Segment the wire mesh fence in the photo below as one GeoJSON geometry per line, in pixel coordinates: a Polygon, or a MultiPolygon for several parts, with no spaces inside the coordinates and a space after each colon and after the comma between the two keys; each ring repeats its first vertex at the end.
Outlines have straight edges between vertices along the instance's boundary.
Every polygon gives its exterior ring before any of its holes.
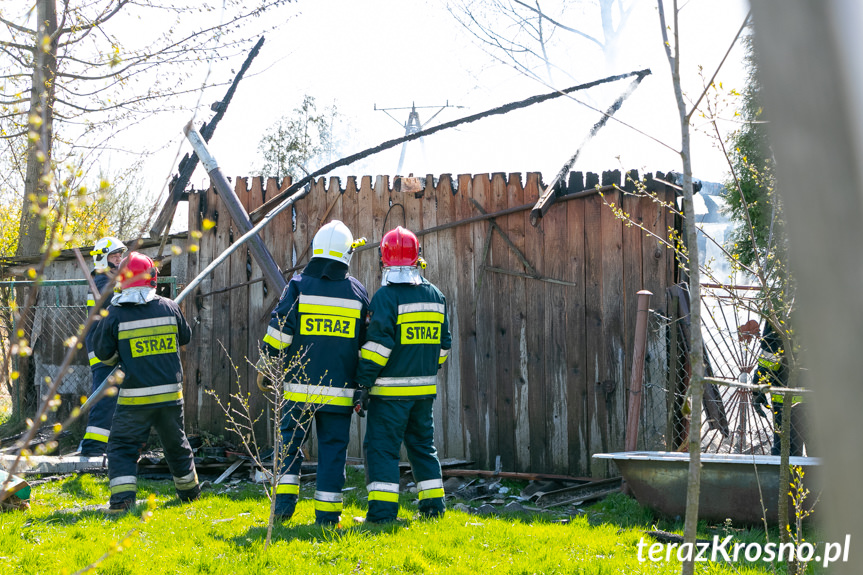
{"type": "MultiPolygon", "coordinates": [[[[706,383],[702,407],[701,450],[706,453],[731,453],[765,455],[778,454],[779,441],[783,411],[783,396],[768,390],[764,393],[745,387],[755,382],[763,324],[756,307],[757,290],[746,287],[731,289],[704,289],[702,293],[702,334],[704,341],[705,375],[711,380],[706,383]],[[759,327],[753,337],[745,337],[740,328],[752,321],[759,327]]],[[[650,309],[648,328],[647,360],[645,364],[643,404],[639,432],[645,436],[644,448],[683,452],[689,448],[689,416],[692,406],[687,395],[692,370],[690,365],[688,304],[680,307],[672,296],[668,314],[650,309]]],[[[805,395],[801,393],[793,398],[791,410],[792,456],[805,453],[805,395]]]]}
{"type": "MultiPolygon", "coordinates": [[[[60,368],[74,336],[85,322],[88,314],[86,303],[90,291],[87,280],[68,280],[47,280],[40,283],[34,305],[19,315],[16,311],[25,305],[32,290],[36,288],[36,282],[14,281],[0,282],[0,346],[8,362],[3,362],[8,372],[5,381],[6,389],[18,414],[32,411],[41,399],[47,386],[59,377],[60,368]],[[23,337],[32,350],[32,354],[11,353],[15,345],[23,337]],[[7,377],[13,372],[17,374],[17,378],[7,377]]],[[[87,352],[83,344],[76,352],[58,390],[61,395],[72,397],[90,394],[92,382],[87,352]]],[[[175,292],[175,277],[158,278],[164,295],[173,296],[175,292]]]]}

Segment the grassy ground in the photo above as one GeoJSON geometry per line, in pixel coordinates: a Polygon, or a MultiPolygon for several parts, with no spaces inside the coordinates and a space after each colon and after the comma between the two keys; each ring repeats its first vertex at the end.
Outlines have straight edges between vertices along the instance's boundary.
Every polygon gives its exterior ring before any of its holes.
{"type": "MultiPolygon", "coordinates": [[[[106,517],[87,506],[103,505],[108,499],[107,478],[83,475],[35,486],[31,511],[0,514],[0,573],[73,573],[108,553],[112,554],[94,571],[101,574],[176,573],[240,574],[269,572],[314,574],[345,573],[430,573],[464,574],[484,573],[651,574],[680,573],[678,562],[638,562],[637,544],[652,524],[651,515],[625,496],[615,496],[564,523],[547,516],[480,516],[450,510],[440,521],[418,520],[411,496],[403,494],[399,516],[404,522],[386,527],[359,523],[353,518],[365,516],[365,494],[362,475],[351,471],[345,506],[342,524],[338,530],[324,530],[313,525],[312,486],[304,484],[297,513],[291,521],[275,528],[271,546],[264,550],[269,505],[260,488],[246,483],[216,487],[194,504],[179,504],[168,481],[139,481],[138,498],[151,499],[151,516],[145,505],[122,517],[106,517]]],[[[718,574],[723,573],[758,574],[774,572],[768,565],[740,562],[733,566],[717,563],[697,564],[696,573],[718,574]]],[[[763,541],[763,532],[736,532],[737,539],[763,541]]]]}

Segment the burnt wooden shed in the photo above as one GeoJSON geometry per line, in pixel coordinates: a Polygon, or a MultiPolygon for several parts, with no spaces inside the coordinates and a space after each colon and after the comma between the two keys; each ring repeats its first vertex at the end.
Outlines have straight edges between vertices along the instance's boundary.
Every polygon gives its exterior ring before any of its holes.
{"type": "MultiPolygon", "coordinates": [[[[557,190],[557,200],[535,228],[529,224],[530,209],[545,188],[538,173],[425,177],[420,186],[392,186],[387,176],[318,180],[293,209],[282,213],[260,234],[287,278],[308,262],[310,241],[321,225],[335,218],[342,221],[358,236],[377,243],[385,231],[402,224],[418,234],[428,266],[424,274],[447,296],[454,348],[440,375],[435,414],[437,448],[442,457],[469,459],[478,467],[493,468],[498,460],[504,470],[603,476],[608,471],[604,463],[591,462],[591,453],[623,450],[637,292],[645,288],[657,295],[651,307],[663,308],[665,289],[678,279],[674,252],[657,238],[667,239],[680,222],[668,208],[675,200],[675,189],[649,174],[643,181],[655,197],[633,194],[633,182],[615,171],[601,174],[572,172],[567,186],[557,190]],[[621,210],[644,229],[620,219],[621,210]]],[[[260,413],[267,406],[254,384],[254,365],[270,314],[280,294],[268,287],[247,249],[239,249],[184,301],[184,311],[196,333],[185,352],[187,426],[226,436],[226,419],[208,389],[225,401],[232,392],[250,393],[252,408],[260,413]]],[[[239,236],[218,194],[212,189],[189,195],[189,246],[186,276],[191,279],[239,236]]],[[[248,213],[289,186],[291,182],[237,177],[234,191],[248,213]]],[[[353,256],[351,271],[373,295],[381,280],[377,249],[364,249],[353,256]]],[[[349,455],[359,457],[363,420],[356,420],[349,455]]]]}

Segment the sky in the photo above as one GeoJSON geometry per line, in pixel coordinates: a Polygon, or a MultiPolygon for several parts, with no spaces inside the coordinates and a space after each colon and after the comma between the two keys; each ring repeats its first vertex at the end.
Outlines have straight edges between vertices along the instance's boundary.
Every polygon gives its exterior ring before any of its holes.
{"type": "MultiPolygon", "coordinates": [[[[257,150],[259,140],[281,116],[290,115],[307,93],[315,97],[320,107],[336,104],[344,122],[335,132],[344,156],[403,135],[408,110],[391,111],[399,123],[374,107],[459,106],[442,110],[428,127],[538,94],[550,92],[549,83],[561,88],[644,68],[652,71],[614,116],[630,126],[611,121],[588,143],[584,139],[601,114],[574,100],[564,98],[445,131],[408,145],[403,175],[541,171],[547,184],[571,156],[580,150],[574,170],[599,172],[612,169],[650,171],[681,170],[679,121],[655,3],[641,1],[625,2],[631,9],[616,52],[609,57],[574,35],[558,32],[552,58],[561,69],[543,82],[528,78],[500,59],[503,54],[484,50],[468,30],[453,17],[443,0],[314,0],[299,0],[270,15],[270,23],[284,22],[269,34],[209,144],[226,177],[251,176],[262,163],[257,150]]],[[[713,74],[746,16],[749,4],[740,0],[688,0],[681,9],[681,72],[686,96],[691,100],[699,96],[705,80],[699,76],[699,66],[707,78],[713,74]]],[[[151,193],[160,189],[190,146],[182,138],[182,126],[190,119],[188,113],[150,120],[130,135],[161,149],[145,162],[145,179],[151,193]]],[[[707,181],[723,181],[729,169],[713,138],[704,135],[713,127],[696,117],[692,153],[694,176],[707,181]]],[[[542,2],[543,9],[566,24],[601,36],[598,10],[589,2],[542,2]]],[[[338,171],[334,176],[396,174],[400,146],[338,171]]],[[[603,111],[627,88],[627,80],[573,94],[579,101],[603,111]]],[[[717,77],[723,93],[743,87],[742,49],[734,49],[717,77]]],[[[230,81],[242,62],[216,63],[200,72],[200,80],[230,81]]],[[[196,125],[210,118],[209,103],[220,100],[226,89],[222,86],[203,93],[196,125]]],[[[719,125],[722,131],[734,129],[732,100],[725,97],[719,125]]],[[[191,181],[195,188],[206,186],[207,176],[200,167],[191,181]]],[[[437,109],[419,109],[421,122],[426,122],[437,109]]],[[[244,33],[258,37],[252,25],[244,33]]]]}

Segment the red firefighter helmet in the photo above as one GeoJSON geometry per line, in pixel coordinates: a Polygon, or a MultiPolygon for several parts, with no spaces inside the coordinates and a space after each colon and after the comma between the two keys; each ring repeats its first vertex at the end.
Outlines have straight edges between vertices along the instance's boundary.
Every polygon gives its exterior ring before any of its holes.
{"type": "Polygon", "coordinates": [[[412,232],[400,226],[386,233],[382,239],[380,248],[381,260],[384,267],[405,266],[412,266],[416,265],[419,258],[419,243],[416,235],[412,232]]]}
{"type": "Polygon", "coordinates": [[[121,283],[121,289],[126,289],[134,287],[156,287],[157,283],[157,271],[153,261],[150,257],[138,252],[132,252],[120,263],[120,269],[123,269],[123,279],[121,283]]]}

